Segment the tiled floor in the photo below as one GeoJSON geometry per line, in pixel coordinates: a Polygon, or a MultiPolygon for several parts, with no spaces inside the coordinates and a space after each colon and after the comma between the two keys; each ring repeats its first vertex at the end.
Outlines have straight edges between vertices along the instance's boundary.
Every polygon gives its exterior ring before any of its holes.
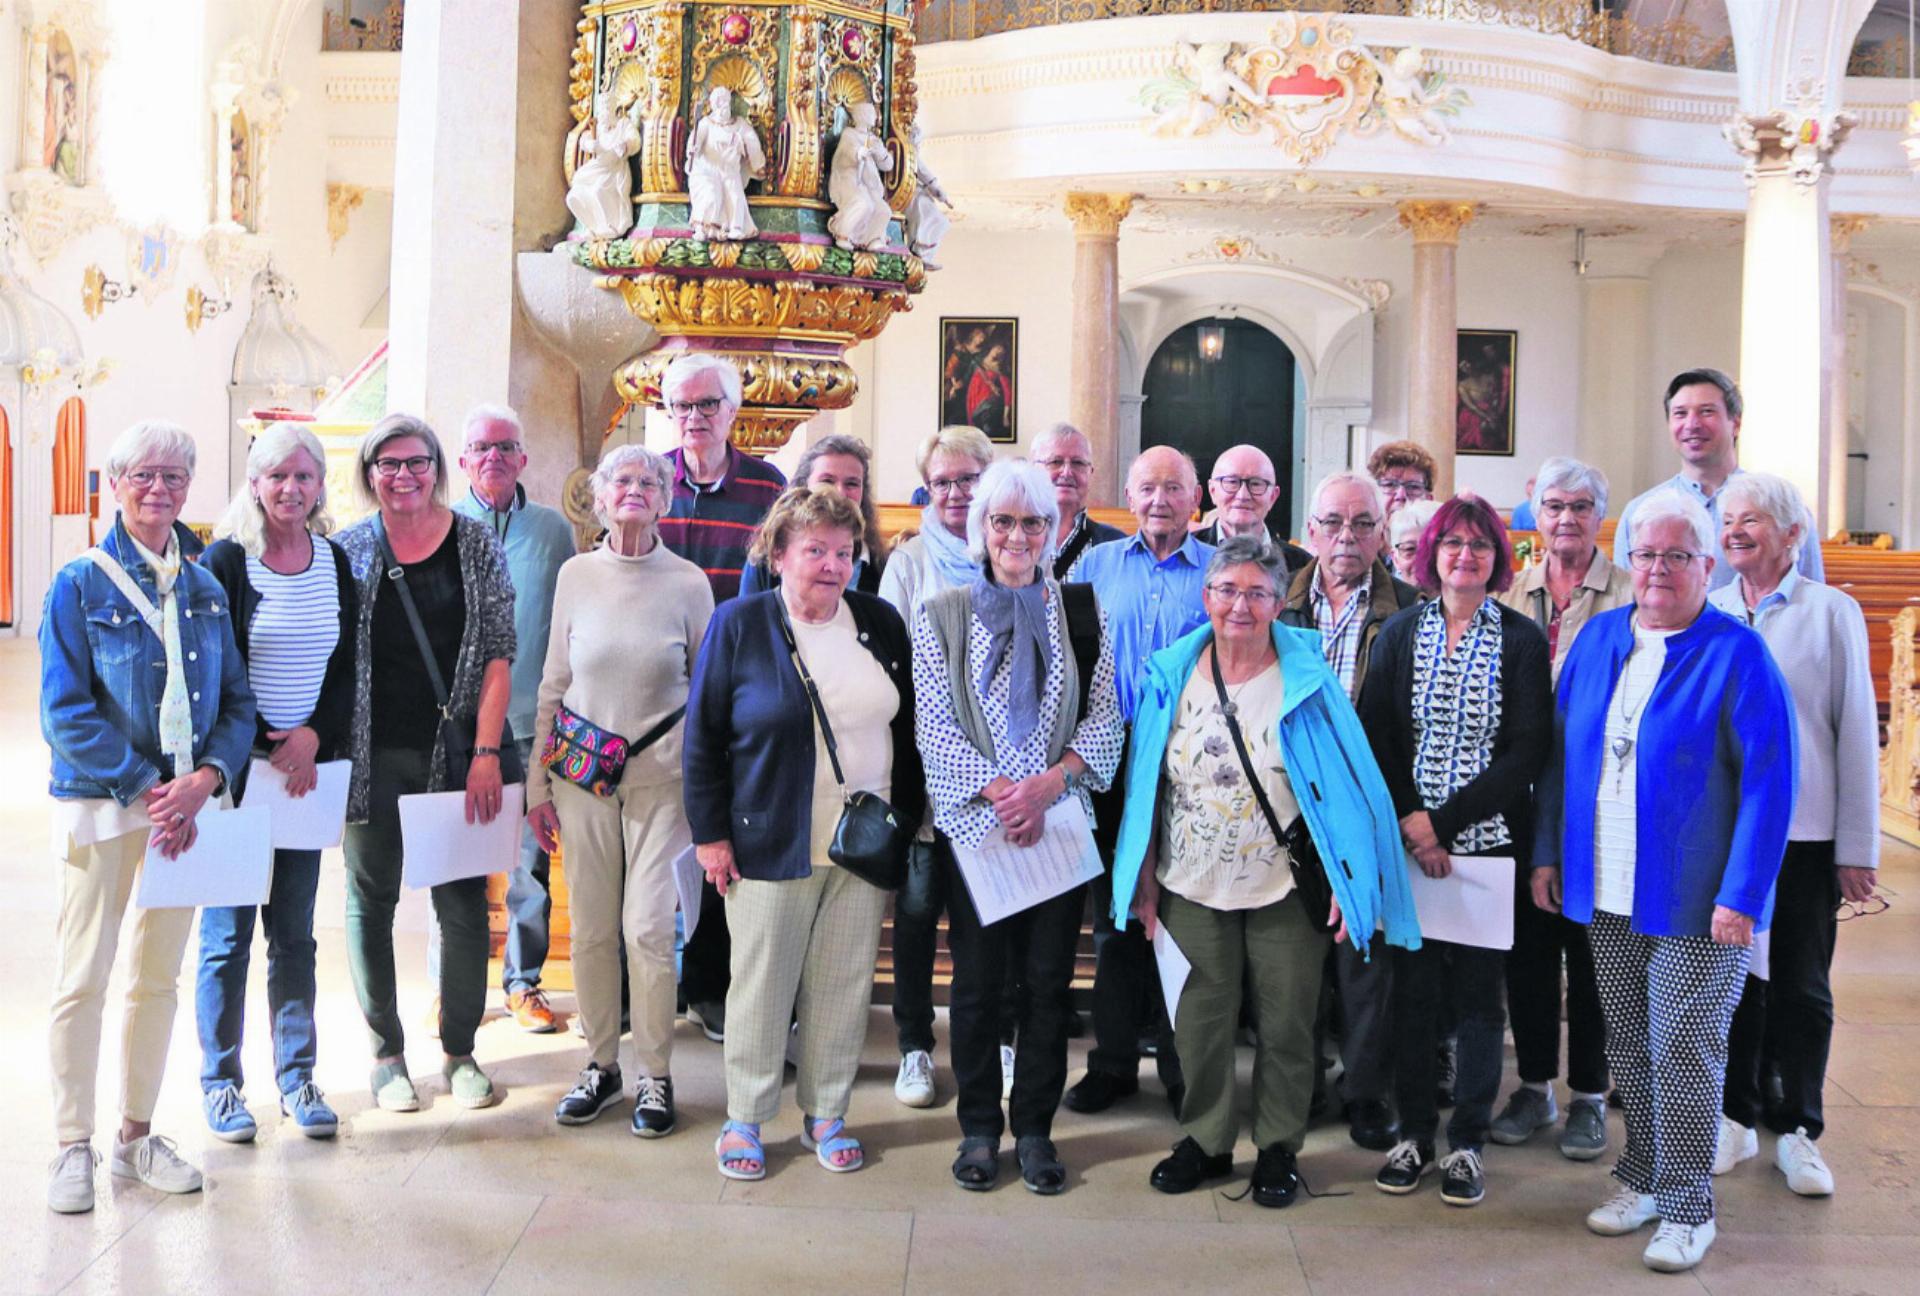
{"type": "MultiPolygon", "coordinates": [[[[760,1185],[726,1184],[713,1172],[711,1146],[723,1109],[718,1049],[682,1023],[675,1068],[683,1131],[661,1142],[631,1139],[623,1106],[589,1129],[560,1130],[549,1115],[583,1059],[573,1036],[528,1037],[498,1018],[481,1031],[480,1056],[507,1092],[498,1108],[466,1113],[447,1101],[430,1040],[410,1050],[429,1105],[407,1117],[368,1110],[366,1042],[345,973],[338,859],[329,860],[321,903],[320,1079],[345,1118],[339,1140],[313,1144],[290,1133],[273,1110],[262,965],[256,960],[246,1059],[261,1138],[245,1148],[213,1142],[198,1117],[190,958],[159,1125],[208,1171],[206,1193],[172,1200],[100,1174],[100,1206],[91,1216],[55,1217],[44,1208],[44,1170],[53,1150],[44,1057],[55,891],[46,853],[45,751],[35,737],[32,645],[3,644],[0,661],[0,843],[16,863],[0,906],[0,979],[16,1002],[0,1029],[0,1291],[307,1292],[977,1292],[985,1285],[1021,1292],[1368,1292],[1709,1290],[1716,1293],[1910,1293],[1920,1287],[1920,901],[1920,853],[1889,843],[1885,874],[1896,908],[1842,928],[1826,1151],[1840,1184],[1830,1202],[1794,1198],[1765,1154],[1721,1181],[1720,1243],[1695,1274],[1663,1279],[1640,1266],[1640,1242],[1592,1237],[1580,1217],[1609,1187],[1603,1166],[1566,1162],[1547,1144],[1489,1152],[1489,1198],[1478,1210],[1447,1209],[1433,1190],[1395,1200],[1370,1188],[1377,1157],[1353,1147],[1337,1126],[1313,1131],[1301,1167],[1320,1197],[1278,1214],[1209,1191],[1171,1198],[1147,1189],[1147,1171],[1179,1135],[1155,1088],[1097,1119],[1062,1113],[1055,1132],[1073,1178],[1063,1197],[1033,1198],[1009,1174],[995,1193],[965,1194],[946,1173],[956,1136],[950,1082],[932,1111],[912,1112],[893,1102],[891,1021],[875,1011],[852,1117],[873,1162],[859,1175],[828,1176],[798,1146],[795,1113],[769,1126],[771,1173],[760,1185]]],[[[403,911],[403,1001],[413,1015],[425,1009],[424,906],[414,896],[403,911]]],[[[108,1029],[102,1074],[113,1075],[117,1032],[108,1029]]]]}

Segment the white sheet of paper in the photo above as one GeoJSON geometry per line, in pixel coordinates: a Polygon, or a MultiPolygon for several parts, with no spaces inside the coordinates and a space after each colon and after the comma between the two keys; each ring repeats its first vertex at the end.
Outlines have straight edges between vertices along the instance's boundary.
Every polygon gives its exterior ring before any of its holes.
{"type": "Polygon", "coordinates": [[[298,799],[287,794],[285,776],[261,758],[250,761],[244,806],[267,808],[272,819],[272,843],[275,849],[329,849],[341,845],[352,765],[350,761],[333,761],[316,764],[317,785],[298,799]]]}
{"type": "Polygon", "coordinates": [[[208,806],[196,818],[197,835],[194,844],[174,860],[163,858],[150,843],[141,869],[137,906],[143,908],[188,908],[263,905],[269,898],[273,852],[270,814],[265,807],[250,806],[238,809],[218,809],[208,806]]]}
{"type": "Polygon", "coordinates": [[[1175,1024],[1180,997],[1191,972],[1191,964],[1166,929],[1164,923],[1156,922],[1152,944],[1159,977],[1165,1000],[1169,1029],[1175,1024]]]}
{"type": "Polygon", "coordinates": [[[1077,799],[1069,796],[1048,809],[1040,840],[1030,847],[1020,848],[1008,844],[1003,828],[996,826],[976,849],[954,845],[954,854],[981,923],[987,925],[1059,895],[1100,875],[1102,867],[1088,817],[1077,799]]]}
{"type": "Polygon", "coordinates": [[[674,883],[682,918],[682,942],[690,942],[700,920],[703,872],[697,861],[694,846],[688,846],[673,862],[674,883]]]}
{"type": "Polygon", "coordinates": [[[1429,878],[1410,857],[1405,860],[1422,937],[1484,948],[1507,950],[1512,949],[1515,899],[1515,859],[1511,857],[1465,857],[1454,854],[1450,876],[1439,879],[1429,878]]]}
{"type": "Polygon", "coordinates": [[[403,838],[403,882],[407,887],[418,889],[468,878],[510,872],[518,862],[520,835],[524,829],[524,784],[512,783],[504,785],[501,810],[488,825],[466,822],[465,793],[458,791],[402,796],[397,799],[403,838]]]}

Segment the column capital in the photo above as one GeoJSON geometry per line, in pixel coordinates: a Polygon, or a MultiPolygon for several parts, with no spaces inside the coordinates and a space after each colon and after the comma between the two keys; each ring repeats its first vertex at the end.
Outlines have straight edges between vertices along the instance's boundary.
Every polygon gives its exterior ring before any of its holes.
{"type": "Polygon", "coordinates": [[[1412,231],[1415,244],[1434,244],[1457,245],[1461,230],[1475,218],[1478,208],[1471,202],[1410,200],[1398,204],[1399,223],[1412,231]]]}
{"type": "Polygon", "coordinates": [[[1073,226],[1077,238],[1117,238],[1118,228],[1131,212],[1135,195],[1128,193],[1076,192],[1067,193],[1062,207],[1073,226]]]}
{"type": "Polygon", "coordinates": [[[1831,251],[1836,257],[1849,252],[1852,238],[1866,229],[1872,224],[1871,217],[1858,214],[1838,214],[1830,216],[1830,231],[1831,251]]]}
{"type": "Polygon", "coordinates": [[[1750,190],[1764,176],[1787,174],[1798,187],[1811,188],[1826,174],[1833,154],[1850,134],[1858,119],[1845,111],[1822,116],[1817,106],[1810,101],[1799,107],[1756,114],[1737,114],[1721,126],[1724,138],[1745,161],[1744,176],[1750,190]]]}

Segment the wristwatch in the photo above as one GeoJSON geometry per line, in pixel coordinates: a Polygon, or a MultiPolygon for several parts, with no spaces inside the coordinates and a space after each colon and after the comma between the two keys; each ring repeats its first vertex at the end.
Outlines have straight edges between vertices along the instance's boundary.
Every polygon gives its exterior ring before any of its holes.
{"type": "Polygon", "coordinates": [[[1076,774],[1071,768],[1060,762],[1059,766],[1063,779],[1063,794],[1071,794],[1078,790],[1082,781],[1081,776],[1076,774]]]}

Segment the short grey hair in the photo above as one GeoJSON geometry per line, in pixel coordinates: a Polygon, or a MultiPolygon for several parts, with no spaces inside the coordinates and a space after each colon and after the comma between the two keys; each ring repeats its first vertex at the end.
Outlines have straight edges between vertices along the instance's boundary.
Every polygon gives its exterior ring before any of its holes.
{"type": "Polygon", "coordinates": [[[1042,448],[1071,437],[1086,441],[1091,449],[1091,438],[1075,425],[1065,422],[1057,422],[1040,435],[1033,443],[1032,452],[1036,460],[1040,457],[1042,448]]]}
{"type": "Polygon", "coordinates": [[[1585,491],[1591,495],[1595,506],[1596,521],[1607,515],[1610,484],[1606,474],[1596,467],[1567,456],[1554,456],[1543,461],[1536,473],[1534,489],[1530,499],[1537,521],[1540,516],[1546,491],[1554,489],[1570,494],[1585,491]]]}
{"type": "Polygon", "coordinates": [[[923,482],[927,480],[930,463],[935,454],[944,452],[968,456],[983,470],[994,461],[994,451],[992,443],[982,431],[969,425],[947,425],[924,437],[916,449],[915,460],[916,468],[923,482]]]}
{"type": "Polygon", "coordinates": [[[1412,502],[1403,506],[1395,512],[1389,524],[1388,544],[1390,548],[1396,547],[1410,536],[1417,539],[1424,531],[1439,510],[1442,501],[1428,499],[1412,502]]]}
{"type": "Polygon", "coordinates": [[[1014,502],[1048,521],[1044,541],[1036,561],[1043,570],[1049,570],[1057,548],[1059,508],[1052,484],[1044,471],[1030,461],[1020,459],[995,462],[986,469],[971,498],[967,521],[967,544],[969,556],[980,562],[987,561],[986,543],[989,513],[996,506],[1014,502]]]}
{"type": "Polygon", "coordinates": [[[1687,523],[1699,552],[1710,557],[1718,557],[1717,541],[1710,516],[1704,506],[1695,499],[1670,486],[1657,489],[1644,496],[1633,511],[1631,536],[1641,537],[1649,526],[1658,521],[1678,520],[1687,523]]]}
{"type": "Polygon", "coordinates": [[[599,505],[599,495],[609,485],[616,471],[638,463],[659,485],[662,491],[660,515],[664,516],[670,506],[673,483],[673,466],[667,458],[637,443],[625,443],[608,450],[590,475],[589,482],[593,512],[603,528],[610,528],[611,522],[599,505]]]}
{"type": "Polygon", "coordinates": [[[466,440],[476,424],[487,422],[499,422],[507,424],[512,428],[524,451],[525,447],[525,434],[524,427],[516,411],[507,406],[493,403],[482,403],[468,410],[462,422],[462,450],[464,454],[466,440]]]}
{"type": "Polygon", "coordinates": [[[1267,579],[1271,590],[1278,596],[1283,596],[1286,589],[1286,573],[1284,557],[1280,548],[1263,535],[1252,534],[1231,537],[1216,547],[1207,565],[1204,579],[1209,586],[1221,572],[1234,567],[1251,564],[1257,567],[1267,579]]]}
{"type": "Polygon", "coordinates": [[[1724,520],[1735,497],[1745,500],[1769,516],[1784,533],[1796,525],[1801,528],[1800,538],[1790,545],[1790,557],[1797,562],[1801,549],[1812,531],[1811,515],[1798,489],[1785,478],[1765,472],[1741,472],[1725,482],[1722,496],[1721,513],[1724,520]]]}
{"type": "Polygon", "coordinates": [[[158,455],[183,460],[190,477],[195,473],[197,462],[197,447],[190,433],[178,424],[163,420],[143,420],[132,425],[120,433],[111,444],[107,452],[106,468],[109,479],[118,479],[128,471],[158,455]]]}
{"type": "Polygon", "coordinates": [[[383,448],[393,440],[412,436],[423,441],[434,463],[435,475],[431,498],[437,504],[446,505],[448,501],[447,466],[443,447],[432,427],[421,417],[406,413],[391,413],[380,420],[364,436],[357,454],[356,495],[368,511],[378,511],[379,501],[372,484],[373,464],[383,448]]]}
{"type": "Polygon", "coordinates": [[[315,434],[303,424],[282,421],[269,426],[254,439],[246,459],[246,478],[214,530],[215,538],[230,537],[250,556],[258,557],[265,551],[265,512],[254,491],[254,483],[271,470],[287,462],[294,454],[305,451],[314,461],[319,478],[316,498],[305,522],[310,533],[325,536],[333,530],[333,520],[327,509],[326,460],[324,448],[315,434]]]}
{"type": "Polygon", "coordinates": [[[1328,474],[1320,480],[1309,500],[1310,522],[1312,513],[1317,512],[1322,497],[1330,488],[1343,485],[1359,486],[1367,492],[1372,509],[1377,519],[1384,511],[1384,503],[1378,483],[1374,477],[1363,471],[1351,469],[1341,469],[1328,474]]]}
{"type": "Polygon", "coordinates": [[[724,399],[737,411],[743,404],[742,380],[737,367],[730,362],[717,356],[703,353],[689,353],[681,356],[670,363],[663,372],[660,385],[662,401],[669,405],[683,386],[707,372],[716,375],[719,381],[724,399]]]}

